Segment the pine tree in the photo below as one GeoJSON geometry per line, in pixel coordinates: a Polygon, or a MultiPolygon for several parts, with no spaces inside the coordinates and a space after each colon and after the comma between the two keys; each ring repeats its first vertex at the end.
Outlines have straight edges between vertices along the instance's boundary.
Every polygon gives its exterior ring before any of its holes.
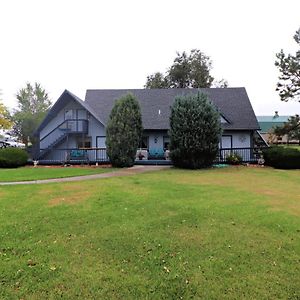
{"type": "MultiPolygon", "coordinates": [[[[300,102],[300,47],[294,56],[290,54],[286,55],[282,49],[277,55],[276,53],[277,60],[274,65],[278,67],[280,73],[279,80],[276,90],[277,90],[282,101],[296,100],[296,101],[300,102]]],[[[295,42],[300,46],[300,27],[294,36],[295,42]]]]}
{"type": "Polygon", "coordinates": [[[222,130],[220,120],[220,115],[217,110],[209,100],[207,96],[199,92],[197,95],[192,94],[185,96],[176,97],[174,104],[171,109],[170,124],[170,150],[171,158],[175,166],[179,167],[195,169],[211,166],[218,152],[218,145],[222,130]]]}
{"type": "Polygon", "coordinates": [[[116,167],[131,167],[134,163],[136,153],[142,134],[142,118],[139,104],[135,97],[131,94],[127,94],[126,96],[120,98],[115,104],[111,112],[109,121],[107,125],[106,134],[106,139],[107,153],[113,166],[116,167]]]}

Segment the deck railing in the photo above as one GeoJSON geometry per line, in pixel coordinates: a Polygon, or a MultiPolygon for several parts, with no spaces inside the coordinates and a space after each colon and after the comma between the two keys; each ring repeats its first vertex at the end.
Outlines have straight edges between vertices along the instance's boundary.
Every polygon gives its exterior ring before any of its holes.
{"type": "Polygon", "coordinates": [[[225,148],[219,149],[219,152],[216,161],[216,163],[226,163],[227,161],[227,157],[232,154],[237,154],[242,158],[242,162],[245,163],[256,163],[258,160],[262,155],[262,151],[265,147],[250,147],[248,148],[225,148]]]}
{"type": "MultiPolygon", "coordinates": [[[[95,162],[104,163],[108,163],[109,159],[106,152],[106,148],[90,148],[86,149],[82,148],[78,149],[74,148],[72,149],[52,149],[50,153],[44,158],[39,162],[47,164],[78,163],[97,163],[95,162]]],[[[41,148],[40,151],[44,151],[41,148]]]]}
{"type": "MultiPolygon", "coordinates": [[[[109,159],[106,152],[106,148],[90,148],[86,149],[82,148],[78,149],[72,148],[74,149],[53,149],[39,162],[47,164],[70,163],[108,163],[109,159]]],[[[262,148],[252,148],[224,148],[219,150],[215,163],[227,163],[227,157],[232,154],[238,154],[242,159],[242,163],[256,163],[262,154],[262,148]]],[[[149,160],[142,160],[143,163],[149,160]]],[[[40,151],[44,151],[41,148],[40,151]]],[[[160,160],[164,160],[162,157],[160,160]]]]}

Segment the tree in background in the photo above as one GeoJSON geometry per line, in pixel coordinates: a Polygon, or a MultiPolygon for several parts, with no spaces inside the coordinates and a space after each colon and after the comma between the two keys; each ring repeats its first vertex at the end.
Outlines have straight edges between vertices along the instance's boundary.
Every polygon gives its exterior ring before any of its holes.
{"type": "Polygon", "coordinates": [[[10,118],[10,114],[6,106],[0,101],[0,129],[7,129],[11,128],[12,124],[10,118]]]}
{"type": "Polygon", "coordinates": [[[274,130],[275,135],[280,138],[284,136],[285,135],[287,135],[288,139],[288,141],[291,140],[297,140],[300,146],[300,116],[296,114],[297,115],[289,117],[288,121],[283,124],[285,125],[281,126],[276,126],[274,130]]]}
{"type": "Polygon", "coordinates": [[[227,88],[228,86],[228,81],[224,79],[220,79],[222,80],[214,80],[213,84],[212,82],[212,87],[217,88],[227,88]]]}
{"type": "MultiPolygon", "coordinates": [[[[192,49],[189,55],[185,51],[181,53],[177,52],[177,56],[174,60],[173,64],[168,70],[165,75],[159,72],[153,74],[147,77],[145,88],[208,88],[212,86],[214,79],[210,74],[212,63],[209,57],[204,54],[204,53],[197,49],[192,49]]],[[[216,81],[214,85],[217,87],[228,87],[228,82],[223,79],[220,82],[216,81]]]]}
{"type": "Polygon", "coordinates": [[[158,88],[167,88],[170,86],[169,83],[168,78],[165,77],[162,73],[158,72],[155,73],[151,75],[147,76],[147,81],[145,85],[145,88],[149,89],[158,88]]]}
{"type": "Polygon", "coordinates": [[[18,107],[15,111],[13,115],[14,127],[14,131],[21,141],[27,145],[28,145],[28,138],[34,145],[35,141],[34,133],[45,116],[51,106],[51,102],[46,92],[39,83],[35,83],[33,87],[30,83],[27,83],[25,88],[20,89],[16,95],[18,102],[18,107]]]}
{"type": "Polygon", "coordinates": [[[177,53],[177,57],[174,60],[173,64],[168,71],[168,73],[167,77],[169,78],[170,86],[172,88],[186,88],[192,85],[191,78],[191,71],[192,67],[191,65],[191,61],[186,52],[181,53],[183,54],[177,53]]]}
{"type": "Polygon", "coordinates": [[[279,93],[279,95],[282,101],[296,100],[300,102],[300,27],[294,36],[294,39],[299,46],[299,49],[294,56],[290,54],[286,55],[282,50],[276,54],[277,59],[275,63],[279,70],[280,74],[276,89],[279,93]]]}
{"type": "Polygon", "coordinates": [[[142,118],[139,104],[136,98],[131,94],[127,94],[127,95],[118,99],[113,108],[110,115],[106,130],[106,139],[107,153],[113,166],[116,167],[128,167],[133,166],[135,159],[138,146],[141,139],[143,129],[142,126],[142,118]]]}
{"type": "Polygon", "coordinates": [[[220,137],[222,132],[220,120],[220,115],[217,110],[205,94],[199,93],[197,95],[177,96],[171,109],[170,124],[170,152],[171,158],[175,166],[179,167],[195,169],[211,166],[218,152],[218,146],[220,137]]]}

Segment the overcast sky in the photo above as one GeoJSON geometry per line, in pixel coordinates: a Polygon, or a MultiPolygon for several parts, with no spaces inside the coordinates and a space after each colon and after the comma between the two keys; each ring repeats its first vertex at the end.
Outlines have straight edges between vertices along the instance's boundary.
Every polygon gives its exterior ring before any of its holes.
{"type": "Polygon", "coordinates": [[[48,91],[53,103],[66,88],[83,99],[86,89],[127,88],[143,88],[147,76],[157,71],[165,71],[172,63],[176,55],[176,51],[189,51],[194,48],[199,49],[212,58],[213,64],[212,74],[216,79],[226,78],[230,87],[246,87],[256,115],[266,114],[271,115],[278,109],[280,115],[300,113],[300,103],[281,103],[275,89],[279,71],[274,67],[275,55],[282,47],[286,52],[295,53],[297,46],[293,39],[294,32],[300,27],[300,0],[275,0],[271,1],[255,0],[212,0],[208,1],[178,0],[112,0],[108,1],[94,0],[8,0],[0,0],[0,36],[1,40],[0,55],[0,87],[4,103],[12,109],[16,104],[15,93],[28,82],[39,82],[48,91]]]}

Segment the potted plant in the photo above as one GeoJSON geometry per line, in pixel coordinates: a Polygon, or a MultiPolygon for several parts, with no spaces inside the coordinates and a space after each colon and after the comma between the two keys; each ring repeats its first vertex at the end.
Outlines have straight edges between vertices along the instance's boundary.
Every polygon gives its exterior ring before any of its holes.
{"type": "Polygon", "coordinates": [[[139,160],[142,160],[144,158],[144,154],[143,156],[142,151],[140,151],[139,150],[138,155],[139,160]]]}

